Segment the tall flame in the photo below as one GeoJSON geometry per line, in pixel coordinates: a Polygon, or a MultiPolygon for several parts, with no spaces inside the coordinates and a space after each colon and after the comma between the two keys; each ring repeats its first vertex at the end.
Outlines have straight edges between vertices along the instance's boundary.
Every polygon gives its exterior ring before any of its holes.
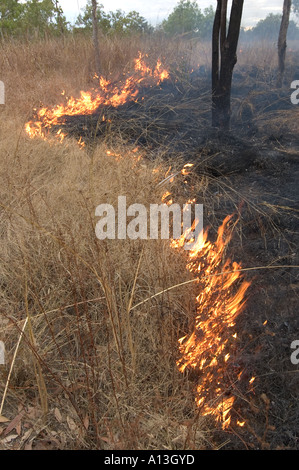
{"type": "MultiPolygon", "coordinates": [[[[87,115],[93,114],[97,110],[99,106],[108,106],[117,107],[122,105],[131,100],[136,99],[139,92],[139,86],[147,78],[158,84],[169,78],[169,74],[167,70],[163,68],[159,59],[154,69],[150,68],[146,64],[140,51],[138,57],[134,60],[134,64],[135,73],[127,78],[127,79],[116,84],[106,80],[102,77],[93,77],[99,80],[99,87],[87,92],[81,90],[80,97],[76,99],[72,97],[67,100],[65,104],[58,105],[53,108],[43,107],[37,112],[36,120],[31,120],[25,124],[25,130],[30,138],[39,137],[47,139],[49,129],[58,124],[62,124],[64,116],[87,115]]],[[[66,135],[59,130],[56,135],[61,142],[66,135]]],[[[65,95],[64,91],[61,95],[65,95]]]]}
{"type": "MultiPolygon", "coordinates": [[[[234,383],[243,375],[238,370],[238,376],[234,377],[235,370],[228,370],[228,362],[236,348],[236,335],[234,328],[236,319],[245,305],[245,295],[250,283],[241,279],[240,265],[228,259],[224,261],[225,248],[230,240],[233,232],[227,227],[232,217],[230,214],[224,220],[218,231],[218,235],[215,243],[208,241],[208,232],[204,231],[198,239],[193,248],[188,252],[187,269],[197,277],[199,287],[196,302],[197,306],[193,332],[179,340],[180,357],[177,364],[182,373],[186,368],[197,370],[198,380],[196,391],[196,402],[203,415],[213,415],[221,424],[223,429],[227,428],[231,421],[231,412],[235,399],[233,392],[234,383]]],[[[183,235],[180,240],[172,240],[172,248],[179,248],[184,244],[186,235],[183,235]]]]}

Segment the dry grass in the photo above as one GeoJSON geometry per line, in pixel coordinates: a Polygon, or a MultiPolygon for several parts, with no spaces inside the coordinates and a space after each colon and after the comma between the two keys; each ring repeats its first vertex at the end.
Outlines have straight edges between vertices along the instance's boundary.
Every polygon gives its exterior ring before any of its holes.
{"type": "MultiPolygon", "coordinates": [[[[2,79],[6,84],[6,106],[1,110],[0,189],[1,213],[0,226],[1,262],[0,333],[6,347],[6,366],[1,369],[0,396],[2,400],[2,413],[16,425],[14,434],[6,425],[0,426],[2,448],[97,448],[120,449],[201,448],[206,438],[194,406],[192,387],[177,369],[178,339],[186,329],[192,317],[192,284],[167,291],[165,289],[188,279],[183,258],[173,252],[166,241],[99,241],[95,235],[95,207],[104,202],[116,205],[118,195],[127,196],[127,202],[159,203],[166,188],[158,183],[164,179],[169,167],[165,162],[138,160],[130,148],[118,145],[111,151],[123,157],[108,156],[104,143],[91,150],[80,150],[75,142],[60,144],[28,139],[23,132],[23,125],[30,115],[32,107],[42,101],[48,104],[58,103],[61,90],[67,88],[68,93],[90,86],[92,79],[92,50],[90,41],[69,39],[62,43],[55,40],[44,43],[27,44],[15,43],[2,45],[2,79]],[[144,303],[153,293],[166,292],[144,303]]],[[[106,70],[120,73],[130,63],[137,49],[133,41],[127,49],[121,44],[105,43],[106,70]]],[[[171,187],[178,196],[178,202],[185,202],[181,180],[178,176],[171,187]]]]}
{"type": "MultiPolygon", "coordinates": [[[[87,90],[93,85],[94,61],[92,39],[84,37],[70,37],[30,43],[18,41],[0,42],[1,56],[0,60],[1,80],[6,84],[6,101],[11,113],[21,114],[26,116],[31,115],[32,109],[42,103],[50,106],[55,105],[61,100],[61,93],[64,89],[68,95],[78,94],[80,90],[87,90]]],[[[136,38],[132,37],[125,40],[103,38],[101,42],[101,58],[104,77],[117,80],[125,71],[132,70],[133,59],[137,57],[139,50],[149,55],[149,59],[153,64],[162,56],[163,62],[167,65],[180,62],[180,64],[195,66],[201,61],[208,60],[208,56],[203,45],[198,52],[198,47],[182,40],[175,42],[168,41],[164,38],[136,38]]]]}
{"type": "MultiPolygon", "coordinates": [[[[115,206],[118,195],[127,196],[127,202],[158,203],[167,187],[158,185],[166,176],[170,166],[163,160],[152,162],[145,159],[137,160],[133,150],[120,142],[108,150],[123,157],[108,156],[103,142],[92,149],[80,150],[75,141],[68,140],[61,144],[28,139],[24,134],[24,123],[32,116],[32,109],[41,103],[51,106],[60,102],[62,89],[69,96],[78,96],[80,90],[88,90],[93,84],[93,56],[91,39],[71,38],[32,43],[11,42],[1,43],[0,78],[6,85],[6,105],[0,109],[0,245],[1,255],[0,278],[0,338],[6,344],[7,366],[1,366],[0,398],[2,414],[13,421],[9,425],[0,423],[1,448],[132,449],[190,449],[211,448],[205,424],[195,409],[192,383],[177,370],[178,338],[186,333],[194,315],[194,288],[192,283],[166,290],[190,279],[185,267],[185,257],[173,252],[166,241],[99,241],[95,235],[95,207],[105,201],[115,206]]],[[[210,64],[210,47],[179,39],[175,42],[133,38],[127,41],[105,40],[102,44],[102,61],[106,76],[119,77],[124,70],[130,70],[139,49],[148,54],[154,63],[163,51],[165,65],[179,64],[181,70],[210,64]]],[[[203,194],[212,213],[215,201],[208,189],[208,179],[204,176],[193,179],[190,185],[195,194],[203,194]]],[[[171,190],[180,204],[193,196],[185,193],[179,176],[172,184],[171,190]]],[[[252,49],[252,62],[261,63],[261,57],[252,49]]],[[[264,61],[274,67],[266,49],[264,61]]],[[[174,171],[183,165],[179,158],[174,171]]]]}
{"type": "MultiPolygon", "coordinates": [[[[31,328],[26,330],[16,360],[3,414],[14,418],[20,405],[26,410],[32,405],[43,414],[48,408],[47,433],[55,429],[55,438],[75,447],[157,448],[162,444],[168,448],[185,445],[180,424],[192,400],[176,367],[178,335],[188,320],[188,289],[175,289],[131,311],[131,307],[157,292],[186,279],[183,260],[174,255],[166,242],[98,241],[94,232],[95,221],[94,210],[98,203],[106,201],[115,205],[117,195],[127,195],[128,201],[159,202],[163,188],[156,189],[157,182],[165,177],[165,171],[161,164],[159,173],[153,173],[150,165],[136,164],[135,156],[126,149],[120,162],[107,154],[100,145],[91,156],[74,145],[51,147],[45,142],[24,142],[17,150],[10,145],[12,134],[8,134],[9,138],[2,148],[1,181],[2,218],[1,223],[1,298],[2,326],[1,333],[6,345],[9,365],[24,322],[27,318],[31,328]],[[61,423],[52,423],[50,419],[61,415],[61,423]],[[182,275],[176,275],[179,265],[182,275]],[[68,426],[70,420],[76,424],[68,426]]],[[[2,376],[5,384],[6,370],[2,376]]]]}

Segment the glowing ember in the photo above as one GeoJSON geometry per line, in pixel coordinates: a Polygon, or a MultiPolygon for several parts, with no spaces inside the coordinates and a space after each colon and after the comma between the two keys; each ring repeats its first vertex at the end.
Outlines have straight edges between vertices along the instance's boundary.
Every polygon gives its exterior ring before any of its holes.
{"type": "MultiPolygon", "coordinates": [[[[117,107],[122,105],[131,100],[135,100],[139,92],[139,86],[146,78],[156,85],[169,78],[169,72],[163,68],[160,59],[153,70],[145,64],[142,54],[139,51],[139,55],[135,62],[135,71],[134,75],[130,76],[123,82],[121,82],[116,85],[106,80],[102,77],[95,76],[99,83],[99,88],[93,89],[90,92],[80,91],[80,98],[76,99],[72,97],[66,100],[66,103],[58,105],[53,108],[43,107],[37,113],[36,120],[32,120],[26,123],[25,130],[30,138],[39,137],[46,139],[52,126],[63,124],[65,116],[86,115],[92,114],[97,110],[99,106],[108,106],[117,107]]],[[[60,129],[56,134],[57,138],[62,141],[66,135],[60,129]]],[[[85,146],[81,138],[78,143],[80,147],[85,146]]],[[[65,96],[64,90],[61,95],[65,96]]]]}
{"type": "MultiPolygon", "coordinates": [[[[231,231],[227,228],[232,216],[227,216],[218,230],[218,236],[215,244],[207,240],[207,231],[201,234],[194,248],[187,253],[188,258],[187,265],[188,270],[198,278],[199,287],[196,299],[197,309],[193,332],[179,340],[181,357],[177,364],[182,373],[187,367],[198,371],[198,383],[196,393],[196,402],[203,415],[212,415],[219,421],[224,429],[228,427],[231,421],[231,412],[235,399],[233,394],[234,383],[240,379],[241,374],[229,369],[228,362],[235,350],[236,334],[233,330],[236,319],[244,307],[245,302],[244,297],[250,283],[241,279],[240,265],[230,260],[224,261],[224,250],[231,238],[231,231]]],[[[179,248],[185,243],[185,235],[179,240],[172,240],[172,247],[179,248]]]]}
{"type": "Polygon", "coordinates": [[[172,201],[171,197],[171,193],[168,191],[166,191],[162,196],[161,201],[162,199],[162,202],[168,205],[171,205],[173,201],[172,201]]]}
{"type": "Polygon", "coordinates": [[[190,173],[190,169],[195,165],[191,163],[187,163],[187,165],[186,163],[181,171],[182,175],[186,175],[185,176],[189,174],[190,173]]]}

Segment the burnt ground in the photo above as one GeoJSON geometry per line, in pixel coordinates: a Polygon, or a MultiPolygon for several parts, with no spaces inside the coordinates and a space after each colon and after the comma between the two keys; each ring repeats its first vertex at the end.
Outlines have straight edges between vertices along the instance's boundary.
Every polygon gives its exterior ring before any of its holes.
{"type": "Polygon", "coordinates": [[[246,308],[239,317],[237,323],[238,335],[240,343],[240,354],[237,359],[238,365],[246,370],[245,376],[247,380],[252,376],[256,377],[252,393],[241,388],[235,392],[238,396],[235,412],[246,421],[246,427],[235,429],[236,435],[219,432],[216,441],[220,444],[228,438],[229,442],[223,447],[230,449],[299,449],[299,367],[291,363],[291,343],[299,338],[298,298],[299,294],[299,258],[298,254],[299,238],[298,200],[299,162],[299,141],[289,137],[274,141],[272,135],[263,144],[259,143],[258,150],[248,154],[249,150],[245,146],[245,152],[239,140],[232,139],[216,158],[216,169],[210,160],[210,171],[219,172],[219,166],[223,165],[223,172],[214,178],[211,189],[219,199],[218,205],[214,207],[215,215],[221,219],[233,212],[237,202],[242,205],[239,232],[230,243],[230,257],[241,263],[244,268],[265,267],[261,269],[245,272],[245,277],[252,281],[246,308]],[[224,169],[226,159],[229,163],[227,174],[224,169]],[[231,163],[239,158],[244,160],[240,163],[231,163]],[[247,166],[243,154],[247,153],[247,166]],[[272,266],[281,266],[281,268],[266,268],[272,266]]]}
{"type": "MultiPolygon", "coordinates": [[[[299,206],[298,202],[299,158],[298,108],[290,102],[290,83],[299,77],[299,68],[291,65],[286,72],[286,83],[283,90],[275,90],[275,78],[255,67],[237,69],[234,76],[232,103],[232,130],[225,134],[210,128],[210,89],[209,72],[202,69],[186,77],[182,72],[158,87],[139,90],[143,99],[118,108],[100,109],[92,116],[67,117],[61,125],[71,134],[82,137],[90,143],[102,138],[109,139],[107,129],[113,134],[121,135],[131,143],[146,147],[153,159],[156,151],[164,151],[170,161],[180,153],[188,162],[193,160],[197,174],[210,178],[209,188],[213,207],[212,215],[205,214],[207,224],[213,226],[241,206],[241,218],[235,236],[230,244],[230,257],[246,268],[257,268],[244,273],[252,282],[246,307],[238,319],[237,324],[240,352],[237,365],[245,369],[247,378],[256,377],[250,392],[240,384],[235,385],[236,406],[234,416],[246,421],[245,427],[234,426],[228,431],[216,431],[209,440],[223,449],[299,449],[299,366],[291,363],[291,343],[299,338],[298,298],[299,294],[299,206]]],[[[202,201],[202,195],[198,195],[198,202],[202,201]]]]}

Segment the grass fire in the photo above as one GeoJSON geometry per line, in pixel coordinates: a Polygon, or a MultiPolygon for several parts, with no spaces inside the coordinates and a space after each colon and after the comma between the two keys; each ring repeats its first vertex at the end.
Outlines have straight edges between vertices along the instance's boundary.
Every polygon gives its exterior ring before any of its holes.
{"type": "MultiPolygon", "coordinates": [[[[0,448],[4,450],[158,450],[185,451],[227,449],[298,449],[298,365],[291,361],[292,345],[298,338],[298,150],[298,108],[293,102],[291,84],[298,80],[298,49],[294,41],[288,49],[281,88],[277,81],[278,66],[273,43],[250,43],[239,37],[228,108],[223,109],[223,70],[214,75],[216,43],[194,33],[171,35],[167,29],[138,33],[103,31],[117,17],[100,14],[98,37],[100,55],[96,54],[96,36],[91,37],[92,2],[89,3],[87,31],[36,35],[24,41],[17,37],[1,37],[0,79],[5,85],[5,104],[0,105],[0,238],[1,242],[0,291],[0,448]],[[158,235],[167,222],[170,236],[147,236],[148,220],[142,216],[154,205],[159,214],[158,235]],[[190,224],[177,238],[175,207],[182,208],[179,228],[188,205],[190,224]],[[113,208],[103,216],[101,237],[97,237],[98,208],[113,208]],[[197,204],[203,208],[203,230],[194,230],[200,224],[194,209],[197,204]],[[124,224],[120,205],[125,199],[126,203],[124,224]]],[[[238,15],[233,14],[231,28],[238,28],[238,15]]],[[[219,28],[220,47],[224,38],[219,16],[219,28]]]]}
{"type": "MultiPolygon", "coordinates": [[[[139,52],[138,57],[134,60],[135,66],[134,65],[135,74],[128,77],[120,83],[114,84],[97,75],[93,78],[99,82],[99,87],[87,92],[80,91],[80,98],[76,99],[72,97],[68,99],[65,105],[58,105],[51,109],[43,106],[37,113],[37,120],[26,123],[25,130],[31,138],[38,136],[45,138],[47,133],[54,126],[60,123],[67,116],[89,115],[95,112],[100,106],[104,108],[107,106],[117,107],[135,99],[137,97],[141,84],[147,79],[152,79],[157,85],[168,78],[169,74],[162,66],[160,59],[153,70],[146,65],[141,52],[139,52]]],[[[62,141],[66,135],[61,129],[56,132],[56,136],[62,141]]],[[[101,121],[105,121],[104,113],[101,121]]]]}
{"type": "MultiPolygon", "coordinates": [[[[241,311],[243,306],[243,298],[250,283],[244,281],[237,293],[233,295],[230,289],[241,275],[237,269],[241,267],[235,262],[232,266],[233,272],[229,271],[230,261],[226,261],[221,272],[223,260],[223,251],[230,238],[223,240],[223,233],[230,217],[227,217],[219,229],[218,237],[214,246],[205,240],[191,250],[187,264],[187,268],[192,272],[201,272],[200,277],[208,281],[200,295],[195,298],[199,305],[195,328],[203,334],[203,341],[198,340],[195,331],[185,343],[183,338],[179,340],[182,358],[178,361],[181,372],[188,366],[202,370],[204,374],[203,384],[197,388],[196,402],[199,407],[209,399],[205,396],[210,389],[213,393],[211,382],[216,379],[217,384],[214,391],[218,399],[214,399],[215,405],[204,405],[203,414],[215,414],[225,428],[230,423],[230,412],[234,398],[224,398],[223,395],[227,390],[221,387],[225,382],[225,371],[221,369],[219,362],[219,355],[227,362],[230,355],[227,351],[234,346],[226,347],[228,330],[234,326],[234,320],[241,311]],[[203,259],[207,265],[203,270],[203,259]],[[203,313],[207,319],[203,322],[203,313]]],[[[154,69],[147,66],[143,60],[142,53],[139,51],[138,58],[134,60],[134,74],[124,79],[122,83],[115,85],[107,81],[103,77],[99,77],[100,90],[93,90],[93,98],[91,93],[81,91],[79,99],[70,98],[65,106],[61,105],[57,106],[52,109],[43,108],[37,112],[39,121],[30,121],[24,127],[30,137],[41,137],[45,140],[52,127],[58,124],[64,124],[66,116],[85,116],[95,113],[99,114],[99,107],[102,112],[103,117],[101,121],[105,120],[105,107],[111,106],[115,108],[131,101],[138,102],[139,86],[143,84],[145,79],[154,79],[154,84],[158,85],[163,81],[169,78],[169,72],[163,68],[160,59],[154,69]]],[[[66,134],[60,129],[55,134],[62,141],[66,134]]],[[[177,244],[180,245],[185,241],[186,233],[177,244]]],[[[186,171],[186,165],[193,165],[187,163],[181,172],[186,171]]],[[[176,246],[176,242],[172,240],[171,245],[176,246]]],[[[166,198],[164,193],[162,201],[166,198]]]]}

